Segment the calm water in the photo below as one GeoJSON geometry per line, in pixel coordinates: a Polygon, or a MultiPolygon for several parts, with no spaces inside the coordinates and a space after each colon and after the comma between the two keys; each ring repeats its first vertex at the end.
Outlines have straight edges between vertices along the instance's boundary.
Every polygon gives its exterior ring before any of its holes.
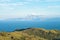
{"type": "Polygon", "coordinates": [[[60,30],[60,22],[43,22],[37,21],[39,22],[35,21],[36,22],[30,21],[3,21],[5,22],[1,21],[0,24],[0,31],[12,31],[16,29],[28,28],[32,27],[33,29],[34,27],[39,28],[51,29],[55,29],[60,30]]]}

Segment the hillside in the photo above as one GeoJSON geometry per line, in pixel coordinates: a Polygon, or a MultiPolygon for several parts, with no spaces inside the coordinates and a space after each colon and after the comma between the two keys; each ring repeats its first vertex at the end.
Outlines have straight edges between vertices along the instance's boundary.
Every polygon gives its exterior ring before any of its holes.
{"type": "Polygon", "coordinates": [[[11,32],[0,32],[0,40],[60,40],[60,30],[47,30],[40,28],[29,28],[25,29],[16,29],[15,31],[11,32]]]}

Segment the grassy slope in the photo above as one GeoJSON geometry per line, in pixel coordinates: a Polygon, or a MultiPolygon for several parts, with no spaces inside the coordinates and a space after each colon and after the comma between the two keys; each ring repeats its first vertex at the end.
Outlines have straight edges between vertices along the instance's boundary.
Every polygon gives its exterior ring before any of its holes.
{"type": "Polygon", "coordinates": [[[18,31],[20,30],[16,30],[13,32],[0,32],[0,40],[52,40],[56,38],[56,39],[60,38],[60,31],[58,30],[47,30],[39,28],[29,28],[31,29],[27,29],[20,31],[22,30],[18,31]]]}

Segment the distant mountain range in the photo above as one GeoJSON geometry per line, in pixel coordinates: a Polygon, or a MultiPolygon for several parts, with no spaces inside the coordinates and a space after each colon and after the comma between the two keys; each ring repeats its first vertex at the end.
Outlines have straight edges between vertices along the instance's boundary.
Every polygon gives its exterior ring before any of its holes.
{"type": "Polygon", "coordinates": [[[18,21],[40,21],[41,20],[41,16],[39,15],[40,16],[36,15],[31,15],[21,18],[14,18],[7,19],[5,20],[15,21],[13,20],[18,21]]]}
{"type": "Polygon", "coordinates": [[[60,26],[59,28],[60,24],[60,17],[53,17],[51,18],[45,17],[38,15],[30,15],[32,16],[28,16],[23,18],[11,18],[3,20],[0,20],[0,30],[9,31],[11,31],[15,29],[16,28],[24,28],[33,27],[40,28],[51,29],[55,29],[60,30],[60,26]],[[27,26],[27,24],[28,24],[28,25],[27,26]]]}
{"type": "Polygon", "coordinates": [[[22,18],[10,18],[5,20],[10,21],[60,21],[60,17],[49,17],[51,18],[40,15],[30,15],[22,18]]]}

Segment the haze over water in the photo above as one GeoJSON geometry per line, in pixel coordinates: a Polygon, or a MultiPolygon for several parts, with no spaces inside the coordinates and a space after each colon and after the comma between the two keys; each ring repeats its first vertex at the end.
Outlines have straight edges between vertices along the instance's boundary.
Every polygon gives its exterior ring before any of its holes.
{"type": "Polygon", "coordinates": [[[55,29],[59,30],[60,28],[60,0],[0,0],[0,30],[3,31],[12,31],[16,29],[26,28],[33,27],[42,28],[51,29],[55,29]]]}

